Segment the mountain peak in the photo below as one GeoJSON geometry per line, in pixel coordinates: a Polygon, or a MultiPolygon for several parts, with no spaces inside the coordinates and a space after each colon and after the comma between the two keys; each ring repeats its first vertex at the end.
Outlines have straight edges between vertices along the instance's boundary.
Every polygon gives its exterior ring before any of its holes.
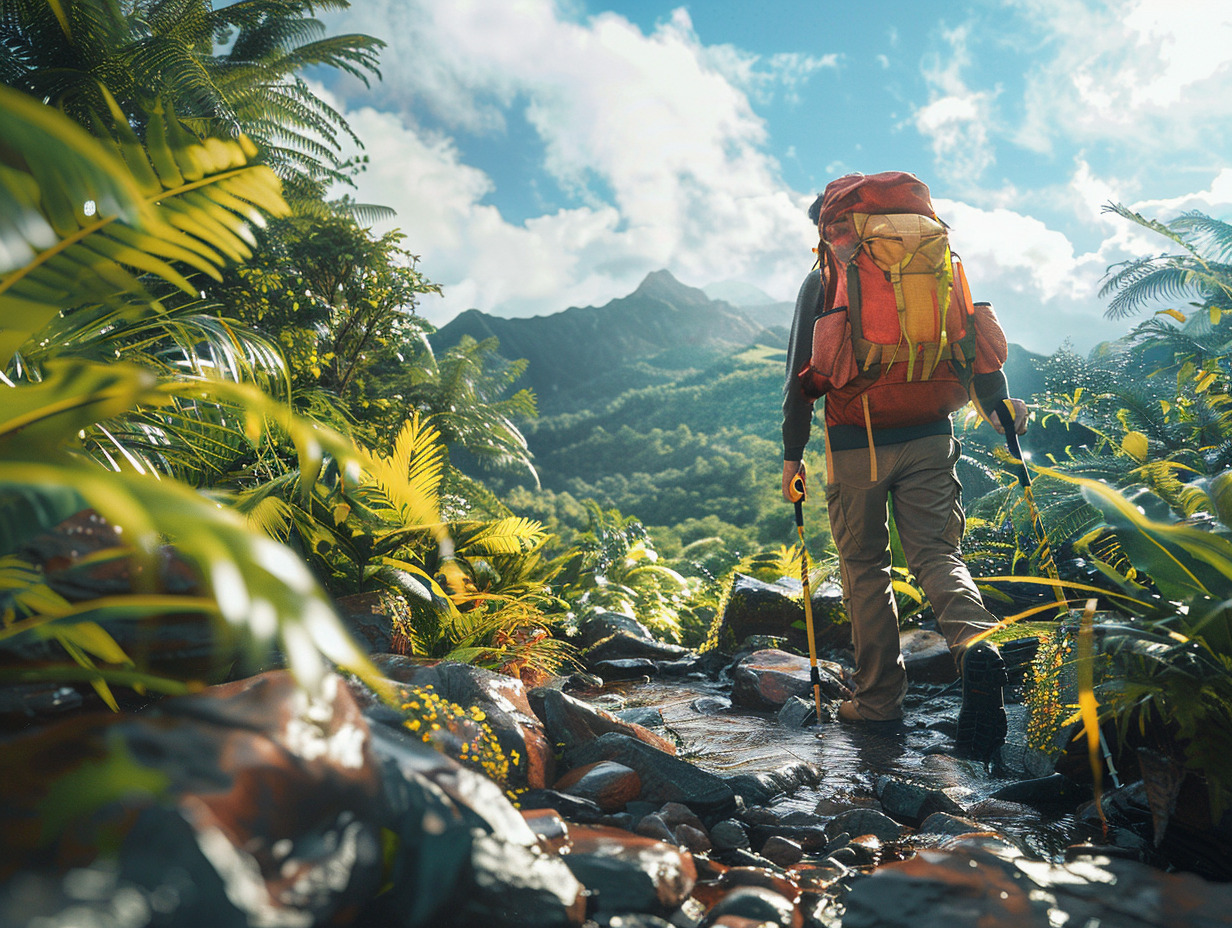
{"type": "Polygon", "coordinates": [[[706,304],[712,302],[701,289],[690,287],[680,282],[668,270],[664,269],[649,273],[631,296],[653,299],[679,306],[684,305],[706,304]]]}

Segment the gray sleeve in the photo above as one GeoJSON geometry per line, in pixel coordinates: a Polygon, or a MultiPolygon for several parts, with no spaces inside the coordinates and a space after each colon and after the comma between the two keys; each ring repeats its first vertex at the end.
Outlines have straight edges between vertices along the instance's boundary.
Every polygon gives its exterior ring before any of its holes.
{"type": "Polygon", "coordinates": [[[797,375],[810,362],[814,322],[821,299],[821,272],[815,269],[805,279],[798,294],[788,346],[782,409],[782,429],[784,460],[797,461],[801,459],[811,431],[814,401],[803,393],[797,375]]]}

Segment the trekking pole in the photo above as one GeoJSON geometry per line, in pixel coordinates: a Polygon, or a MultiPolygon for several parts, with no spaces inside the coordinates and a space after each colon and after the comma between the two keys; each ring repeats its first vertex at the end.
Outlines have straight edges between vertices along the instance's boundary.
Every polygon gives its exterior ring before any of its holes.
{"type": "Polygon", "coordinates": [[[822,720],[821,707],[821,683],[816,651],[809,579],[808,559],[803,526],[803,504],[805,497],[805,482],[802,474],[797,473],[789,485],[789,496],[795,507],[795,520],[801,548],[801,575],[808,642],[810,666],[810,679],[813,689],[817,722],[821,724],[822,720]]]}
{"type": "Polygon", "coordinates": [[[1041,566],[1054,583],[1053,590],[1058,606],[1058,615],[1065,615],[1068,611],[1068,603],[1060,584],[1060,579],[1039,510],[1034,499],[1031,479],[1014,426],[1015,411],[1010,399],[998,403],[995,409],[1004,429],[1009,451],[1018,464],[1017,475],[1034,529],[1038,545],[1037,552],[1041,566]]]}

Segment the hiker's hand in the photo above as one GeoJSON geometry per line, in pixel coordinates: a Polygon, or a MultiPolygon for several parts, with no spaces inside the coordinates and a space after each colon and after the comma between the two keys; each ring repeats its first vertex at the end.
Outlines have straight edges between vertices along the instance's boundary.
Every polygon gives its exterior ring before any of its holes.
{"type": "MultiPolygon", "coordinates": [[[[1029,410],[1022,400],[1015,398],[1011,398],[1007,401],[1014,407],[1014,427],[1016,434],[1023,435],[1027,431],[1029,410]]],[[[990,424],[999,434],[1004,434],[1004,428],[1000,420],[1000,416],[995,414],[989,417],[990,424]]]]}
{"type": "Polygon", "coordinates": [[[805,465],[803,461],[784,461],[783,466],[782,491],[783,499],[788,502],[794,502],[796,501],[791,492],[791,484],[798,473],[802,479],[805,477],[805,465]]]}

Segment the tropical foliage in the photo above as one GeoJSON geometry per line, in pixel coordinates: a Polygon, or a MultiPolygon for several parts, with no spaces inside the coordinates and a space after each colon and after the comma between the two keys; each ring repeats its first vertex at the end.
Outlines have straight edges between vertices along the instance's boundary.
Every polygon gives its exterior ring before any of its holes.
{"type": "Polygon", "coordinates": [[[39,100],[51,100],[86,129],[111,119],[114,105],[139,132],[156,112],[203,138],[234,139],[244,135],[254,141],[264,163],[272,166],[287,185],[292,201],[312,208],[329,183],[349,179],[352,166],[341,155],[344,139],[358,144],[342,116],[311,91],[301,72],[311,66],[341,69],[365,81],[375,74],[381,41],[362,35],[329,36],[314,13],[350,6],[346,0],[250,0],[218,5],[208,0],[4,0],[0,7],[0,81],[39,100]]]}

